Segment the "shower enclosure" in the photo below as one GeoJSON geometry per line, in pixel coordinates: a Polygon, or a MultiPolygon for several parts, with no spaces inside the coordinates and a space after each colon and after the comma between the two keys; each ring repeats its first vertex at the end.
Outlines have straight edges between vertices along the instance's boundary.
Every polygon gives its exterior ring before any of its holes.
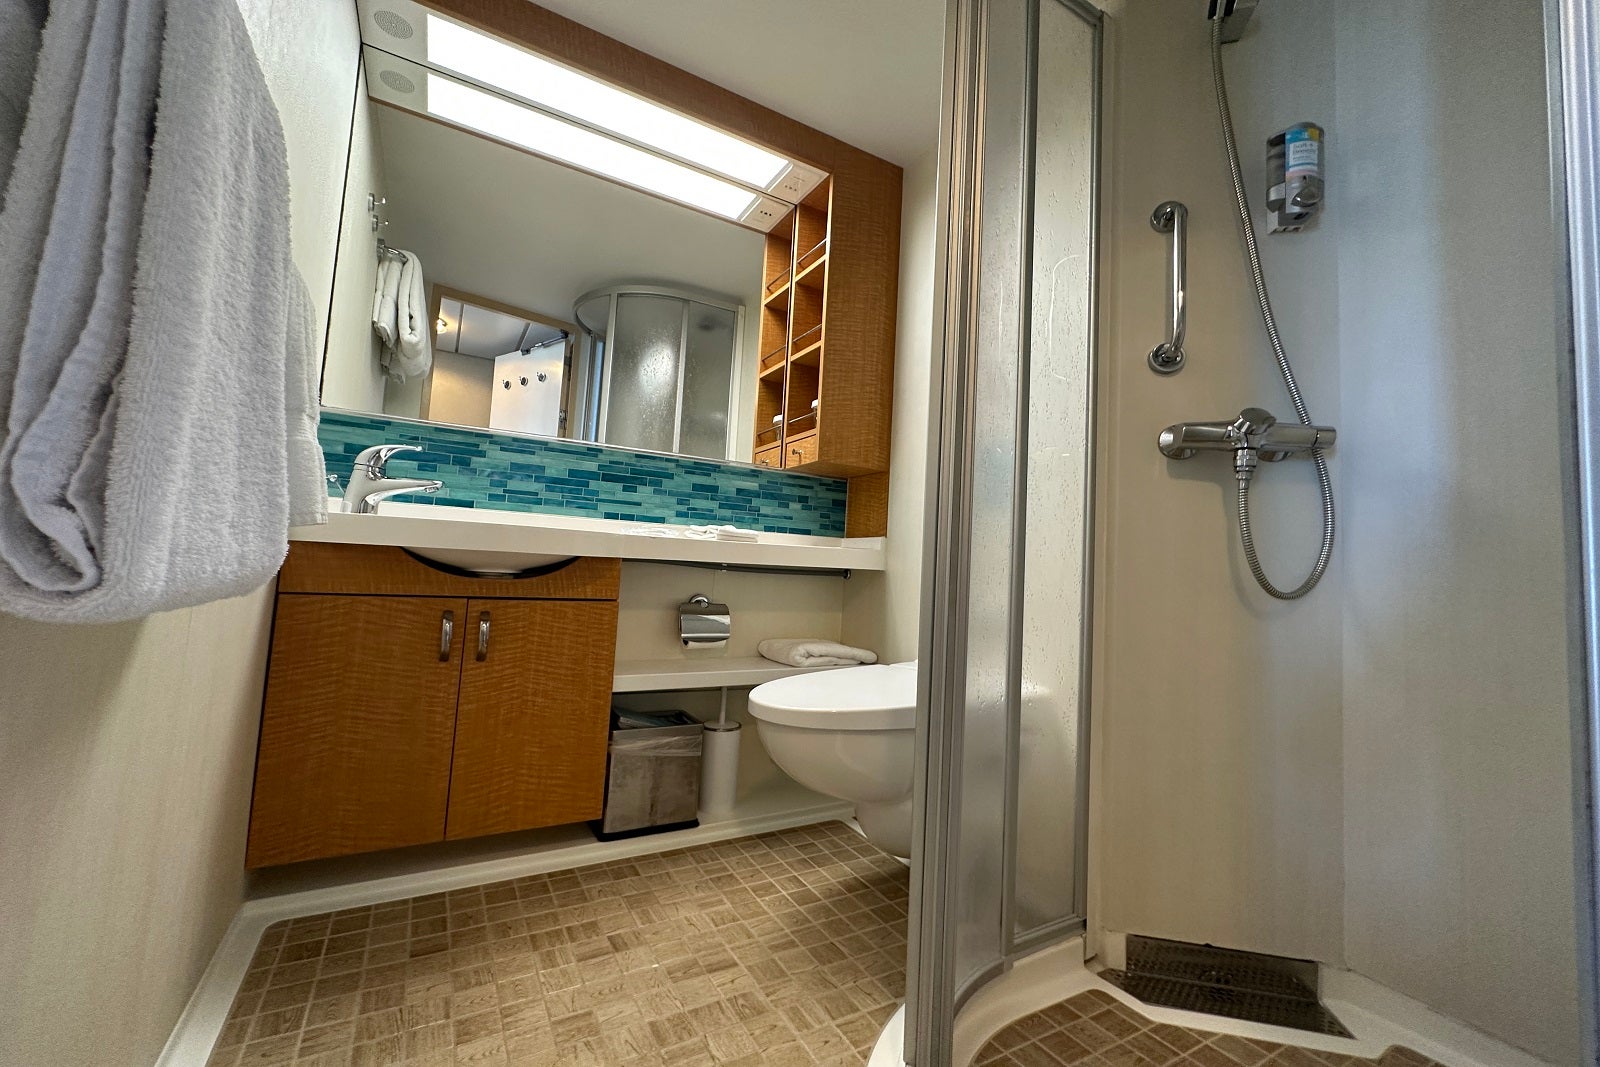
{"type": "Polygon", "coordinates": [[[1086,907],[1087,687],[1090,575],[1097,196],[1101,15],[1077,0],[997,0],[955,6],[956,77],[944,110],[944,187],[952,191],[940,226],[940,276],[947,298],[932,412],[939,445],[929,484],[924,627],[921,637],[923,724],[919,789],[927,799],[918,828],[906,1058],[915,1064],[949,1062],[954,1015],[968,996],[1019,956],[1083,930],[1086,907]]]}
{"type": "MultiPolygon", "coordinates": [[[[916,841],[904,1058],[921,1067],[952,1063],[957,1013],[1022,955],[1068,938],[1091,917],[1102,962],[1120,935],[1150,930],[1325,963],[1325,972],[1379,983],[1553,1062],[1596,1062],[1600,749],[1600,252],[1600,96],[1593,3],[1547,0],[1542,42],[1535,6],[1466,21],[1435,5],[1284,3],[1236,57],[1244,164],[1312,98],[1338,119],[1338,160],[1356,193],[1334,201],[1321,236],[1278,246],[1287,310],[1333,309],[1337,333],[1297,330],[1319,396],[1351,427],[1338,472],[1352,507],[1337,580],[1300,606],[1263,598],[1231,527],[1209,526],[1202,556],[1195,531],[1236,486],[1153,454],[1161,429],[1214,389],[1225,411],[1283,390],[1239,254],[1228,148],[1215,144],[1201,30],[1206,4],[1114,5],[1115,159],[1109,173],[1107,327],[1114,331],[1100,456],[1091,453],[1101,17],[1075,0],[952,0],[948,15],[933,400],[925,546],[916,841]],[[1196,210],[1191,235],[1211,269],[1191,276],[1207,375],[1154,379],[1143,364],[1167,290],[1149,208],[1179,195],[1196,210]],[[1085,896],[1090,475],[1102,463],[1105,602],[1094,697],[1120,732],[1100,748],[1094,912],[1085,896]],[[1300,30],[1331,47],[1316,92],[1285,103],[1272,89],[1307,86],[1300,30]],[[1427,213],[1389,195],[1420,173],[1441,176],[1427,213]],[[1541,968],[1538,983],[1503,976],[1496,937],[1541,968]],[[1511,445],[1462,453],[1454,437],[1463,424],[1511,445]],[[1577,876],[1570,861],[1569,757],[1577,787],[1577,876]],[[1386,419],[1403,416],[1413,441],[1398,460],[1386,419]],[[1330,632],[1337,647],[1309,666],[1303,653],[1330,632]],[[1557,256],[1572,286],[1548,287],[1557,256]],[[1477,129],[1488,148],[1444,135],[1477,129]],[[1545,200],[1554,163],[1555,223],[1545,200]]],[[[1302,503],[1319,493],[1308,464],[1298,474],[1302,503]]],[[[1271,428],[1247,408],[1248,436],[1271,428]]]]}
{"type": "Polygon", "coordinates": [[[739,437],[735,424],[739,389],[739,344],[743,331],[744,308],[740,305],[682,291],[646,285],[615,285],[583,295],[575,304],[574,317],[582,329],[578,375],[579,411],[575,436],[607,444],[720,459],[736,457],[739,437]]]}

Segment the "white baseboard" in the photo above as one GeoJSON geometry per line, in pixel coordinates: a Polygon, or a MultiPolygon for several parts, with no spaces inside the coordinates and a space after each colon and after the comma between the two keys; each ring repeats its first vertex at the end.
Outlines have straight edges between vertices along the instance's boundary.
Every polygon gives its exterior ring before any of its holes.
{"type": "Polygon", "coordinates": [[[246,902],[230,923],[156,1062],[154,1067],[204,1067],[226,1020],[234,999],[265,928],[274,920],[262,920],[249,913],[251,902],[246,902]]]}
{"type": "Polygon", "coordinates": [[[851,819],[853,805],[831,801],[790,810],[731,818],[683,830],[611,842],[596,841],[479,862],[448,864],[432,869],[245,901],[229,926],[154,1067],[205,1067],[264,929],[280,920],[373,904],[661,852],[828,821],[851,819]]]}

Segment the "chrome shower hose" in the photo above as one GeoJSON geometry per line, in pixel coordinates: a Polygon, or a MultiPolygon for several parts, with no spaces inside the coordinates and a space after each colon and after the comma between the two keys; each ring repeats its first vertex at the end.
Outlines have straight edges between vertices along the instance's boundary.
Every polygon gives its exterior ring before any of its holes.
{"type": "MultiPolygon", "coordinates": [[[[1267,336],[1293,406],[1302,425],[1313,424],[1287,357],[1275,321],[1249,209],[1228,100],[1221,54],[1221,19],[1211,21],[1210,38],[1213,80],[1222,132],[1248,264],[1267,336]]],[[[1272,597],[1283,600],[1296,600],[1308,594],[1320,581],[1330,561],[1334,547],[1336,522],[1332,485],[1326,460],[1320,448],[1311,453],[1317,476],[1321,503],[1322,537],[1318,557],[1308,577],[1297,587],[1284,591],[1273,584],[1264,573],[1253,542],[1249,513],[1250,477],[1246,474],[1239,477],[1237,492],[1238,525],[1242,547],[1250,571],[1261,588],[1272,597]]]]}

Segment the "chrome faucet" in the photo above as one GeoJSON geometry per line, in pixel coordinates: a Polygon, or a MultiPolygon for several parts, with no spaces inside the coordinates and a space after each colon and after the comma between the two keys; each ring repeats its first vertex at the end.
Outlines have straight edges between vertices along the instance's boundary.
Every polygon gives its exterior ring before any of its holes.
{"type": "Polygon", "coordinates": [[[1296,454],[1307,454],[1332,447],[1337,432],[1331,427],[1278,422],[1269,412],[1259,408],[1244,408],[1235,419],[1175,424],[1161,431],[1158,443],[1159,450],[1168,458],[1179,460],[1191,458],[1201,451],[1233,451],[1236,479],[1247,483],[1253,475],[1258,461],[1277,462],[1296,454]]]}
{"type": "Polygon", "coordinates": [[[359,514],[376,513],[378,503],[385,499],[408,493],[433,493],[444,487],[441,480],[390,478],[386,476],[386,464],[389,458],[397,453],[422,451],[421,446],[387,444],[367,448],[356,456],[344,496],[347,512],[359,514]]]}

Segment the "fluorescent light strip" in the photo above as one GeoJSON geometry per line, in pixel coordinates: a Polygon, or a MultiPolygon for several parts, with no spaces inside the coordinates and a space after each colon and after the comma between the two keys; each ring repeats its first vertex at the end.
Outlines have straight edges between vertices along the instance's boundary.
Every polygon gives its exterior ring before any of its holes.
{"type": "Polygon", "coordinates": [[[591,125],[670,154],[765,191],[786,171],[789,161],[721,131],[481,33],[430,13],[427,17],[427,62],[488,84],[591,125]]]}
{"type": "Polygon", "coordinates": [[[739,186],[592,131],[434,73],[427,74],[427,109],[436,117],[630,185],[642,188],[736,221],[758,201],[756,195],[739,186]]]}

